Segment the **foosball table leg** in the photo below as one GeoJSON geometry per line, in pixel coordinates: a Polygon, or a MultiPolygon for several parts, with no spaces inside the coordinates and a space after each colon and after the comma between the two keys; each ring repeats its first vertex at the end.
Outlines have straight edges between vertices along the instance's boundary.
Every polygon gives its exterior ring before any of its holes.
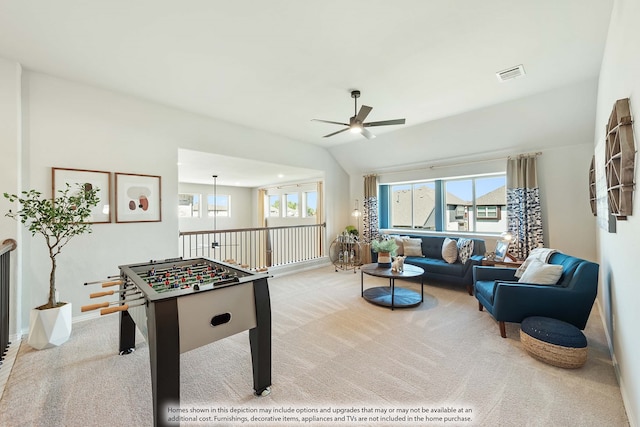
{"type": "Polygon", "coordinates": [[[259,392],[257,390],[254,394],[257,396],[262,396],[260,397],[268,396],[271,392],[271,391],[270,387],[266,387],[266,388],[259,392]]]}
{"type": "Polygon", "coordinates": [[[179,338],[180,334],[178,314],[177,299],[174,298],[155,302],[150,305],[147,312],[148,328],[148,340],[151,372],[152,394],[154,413],[154,427],[172,425],[167,420],[168,406],[180,408],[180,345],[179,338]]]}
{"type": "Polygon", "coordinates": [[[271,378],[271,312],[269,292],[266,278],[260,280],[254,281],[254,292],[257,326],[249,331],[250,343],[255,395],[264,396],[270,394],[271,378]]]}
{"type": "Polygon", "coordinates": [[[119,354],[124,355],[132,353],[135,349],[135,334],[136,328],[135,323],[132,318],[128,311],[121,311],[120,314],[119,354]]]}

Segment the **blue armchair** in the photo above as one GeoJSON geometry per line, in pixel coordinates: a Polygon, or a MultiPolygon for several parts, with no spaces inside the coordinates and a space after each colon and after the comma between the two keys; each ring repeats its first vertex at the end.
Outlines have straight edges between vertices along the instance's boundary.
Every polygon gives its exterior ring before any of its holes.
{"type": "Polygon", "coordinates": [[[581,329],[585,327],[597,294],[598,272],[599,268],[598,264],[560,253],[554,253],[549,260],[549,264],[563,265],[562,274],[556,285],[540,285],[518,282],[515,276],[516,268],[503,268],[475,266],[473,271],[475,296],[479,303],[479,311],[485,309],[498,321],[502,338],[506,338],[505,322],[514,322],[519,323],[524,319],[531,316],[549,317],[570,323],[581,329]]]}

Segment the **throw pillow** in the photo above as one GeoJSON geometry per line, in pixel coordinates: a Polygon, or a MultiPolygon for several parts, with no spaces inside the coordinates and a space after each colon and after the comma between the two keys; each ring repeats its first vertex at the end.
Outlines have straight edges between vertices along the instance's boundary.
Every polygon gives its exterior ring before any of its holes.
{"type": "Polygon", "coordinates": [[[561,276],[562,272],[562,265],[546,264],[538,260],[532,260],[527,268],[519,280],[519,282],[543,285],[556,285],[561,276]]]}
{"type": "Polygon", "coordinates": [[[412,238],[405,237],[403,240],[404,256],[412,256],[423,257],[422,250],[422,239],[418,238],[412,238]]]}
{"type": "Polygon", "coordinates": [[[404,254],[404,244],[403,246],[404,239],[399,235],[390,235],[389,238],[394,238],[396,243],[398,247],[396,251],[396,255],[399,256],[403,256],[404,254]]]}
{"type": "Polygon", "coordinates": [[[457,242],[458,256],[462,264],[465,264],[469,259],[473,253],[474,247],[474,241],[471,239],[463,238],[459,238],[457,242]]]}
{"type": "Polygon", "coordinates": [[[458,257],[458,252],[456,242],[455,240],[449,238],[445,238],[442,248],[442,257],[446,262],[450,264],[455,263],[458,257]]]}
{"type": "Polygon", "coordinates": [[[548,248],[534,248],[520,267],[516,270],[515,277],[518,278],[522,277],[527,268],[533,260],[538,260],[544,263],[548,262],[552,254],[558,252],[557,250],[548,248]]]}

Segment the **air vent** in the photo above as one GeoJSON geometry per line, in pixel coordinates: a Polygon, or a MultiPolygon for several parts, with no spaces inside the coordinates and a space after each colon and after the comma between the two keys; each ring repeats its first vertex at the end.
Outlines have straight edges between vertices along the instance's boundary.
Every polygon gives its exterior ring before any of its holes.
{"type": "Polygon", "coordinates": [[[496,75],[499,81],[502,82],[520,77],[524,76],[525,74],[524,68],[522,64],[517,66],[513,67],[497,72],[496,75]]]}

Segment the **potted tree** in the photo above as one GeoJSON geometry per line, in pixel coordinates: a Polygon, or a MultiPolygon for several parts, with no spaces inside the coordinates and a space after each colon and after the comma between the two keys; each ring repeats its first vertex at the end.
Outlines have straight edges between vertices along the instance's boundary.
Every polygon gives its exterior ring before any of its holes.
{"type": "Polygon", "coordinates": [[[67,341],[71,332],[71,303],[57,301],[56,282],[57,257],[61,252],[62,248],[75,236],[91,232],[91,223],[87,222],[91,215],[91,209],[99,203],[97,192],[90,184],[78,185],[77,191],[72,191],[71,186],[67,183],[66,188],[58,191],[58,196],[50,199],[43,198],[41,193],[35,190],[23,191],[20,195],[4,193],[4,197],[11,202],[19,202],[20,209],[15,212],[9,211],[6,216],[18,220],[28,228],[32,235],[41,234],[44,238],[49,251],[51,266],[49,278],[49,297],[47,303],[32,310],[30,316],[30,322],[28,344],[37,349],[41,349],[60,345],[67,341]]]}
{"type": "Polygon", "coordinates": [[[394,239],[387,236],[383,236],[377,239],[376,239],[371,242],[371,248],[374,252],[378,253],[378,267],[390,268],[392,261],[391,257],[394,255],[398,247],[394,239]]]}

